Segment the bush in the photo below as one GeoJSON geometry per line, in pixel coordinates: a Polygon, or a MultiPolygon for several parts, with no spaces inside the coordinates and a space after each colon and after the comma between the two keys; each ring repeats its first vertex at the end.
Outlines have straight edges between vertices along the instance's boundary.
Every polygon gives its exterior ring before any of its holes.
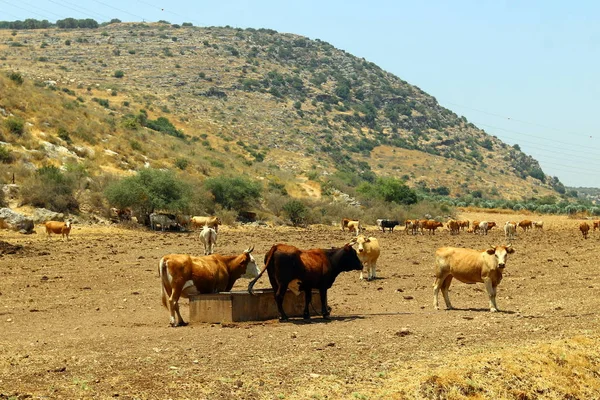
{"type": "Polygon", "coordinates": [[[37,170],[35,176],[24,184],[22,192],[23,203],[31,205],[35,207],[42,207],[57,212],[73,212],[78,210],[79,205],[74,196],[74,192],[76,185],[75,179],[72,176],[66,175],[57,168],[53,166],[46,166],[37,170]]]}
{"type": "Polygon", "coordinates": [[[363,183],[358,187],[357,191],[367,197],[373,197],[378,198],[387,202],[392,202],[407,205],[417,203],[417,196],[415,191],[411,189],[398,179],[390,177],[382,177],[377,179],[374,184],[368,183],[363,183]]]}
{"type": "Polygon", "coordinates": [[[124,72],[121,70],[116,70],[114,73],[114,77],[116,78],[120,78],[124,77],[124,72]]]}
{"type": "Polygon", "coordinates": [[[219,176],[221,177],[210,178],[205,181],[204,187],[213,194],[216,203],[220,204],[224,208],[229,210],[233,209],[238,210],[242,210],[246,209],[254,202],[260,198],[261,190],[261,185],[244,176],[231,177],[219,176]]]}
{"type": "Polygon", "coordinates": [[[14,157],[11,151],[6,147],[2,145],[0,145],[0,162],[5,164],[9,164],[13,162],[14,161],[14,157]]]}
{"type": "Polygon", "coordinates": [[[4,124],[7,130],[11,133],[20,136],[22,136],[24,132],[24,122],[21,118],[17,117],[9,117],[5,120],[4,124]]]}
{"type": "Polygon", "coordinates": [[[16,72],[12,72],[8,74],[9,79],[16,83],[18,85],[19,85],[23,84],[24,80],[21,74],[16,72]]]}
{"type": "Polygon", "coordinates": [[[287,215],[290,220],[294,226],[304,225],[308,210],[306,206],[300,201],[296,199],[290,201],[283,205],[283,210],[287,215]]]}
{"type": "Polygon", "coordinates": [[[188,166],[190,161],[185,158],[177,158],[175,161],[174,165],[181,170],[185,170],[188,166]]]}
{"type": "Polygon", "coordinates": [[[124,178],[108,186],[105,191],[106,197],[111,205],[120,208],[125,208],[129,207],[133,209],[138,210],[140,215],[145,219],[155,210],[159,209],[173,212],[184,211],[188,209],[192,198],[191,187],[187,184],[175,177],[172,172],[152,169],[143,169],[133,176],[124,178]]]}

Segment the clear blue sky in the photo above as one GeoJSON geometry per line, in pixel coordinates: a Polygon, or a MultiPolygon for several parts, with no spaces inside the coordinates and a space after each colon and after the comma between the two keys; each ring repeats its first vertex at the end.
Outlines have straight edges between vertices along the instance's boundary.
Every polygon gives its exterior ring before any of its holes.
{"type": "Polygon", "coordinates": [[[256,0],[200,1],[121,0],[0,0],[0,20],[34,19],[92,18],[101,23],[116,17],[124,21],[151,21],[166,20],[172,23],[190,22],[197,26],[229,26],[244,28],[267,28],[325,41],[358,57],[363,57],[432,95],[443,105],[511,145],[517,143],[523,151],[537,159],[546,173],[558,177],[567,186],[600,186],[600,135],[597,131],[596,117],[600,104],[600,1],[505,1],[497,0],[363,1],[315,0],[293,1],[256,0]]]}

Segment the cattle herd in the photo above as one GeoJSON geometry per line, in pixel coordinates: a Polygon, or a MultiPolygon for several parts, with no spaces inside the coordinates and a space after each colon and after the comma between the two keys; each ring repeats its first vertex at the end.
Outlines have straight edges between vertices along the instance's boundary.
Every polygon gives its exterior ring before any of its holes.
{"type": "MultiPolygon", "coordinates": [[[[360,271],[361,280],[366,269],[366,280],[376,279],[376,266],[381,250],[377,238],[363,235],[364,228],[359,220],[342,218],[341,228],[354,234],[347,244],[336,248],[303,250],[289,244],[274,244],[264,257],[264,267],[260,271],[252,255],[253,247],[244,250],[241,254],[229,256],[214,254],[221,219],[215,216],[205,217],[181,217],[165,214],[150,214],[151,229],[167,230],[174,224],[200,230],[199,238],[204,247],[204,256],[194,256],[187,254],[168,254],[160,259],[158,269],[161,283],[162,303],[169,310],[171,326],[186,325],[179,311],[178,299],[194,295],[229,291],[240,277],[253,278],[248,287],[248,292],[253,295],[253,286],[266,271],[275,296],[275,301],[282,321],[289,319],[283,308],[283,301],[288,289],[294,293],[305,292],[304,319],[310,319],[309,307],[313,288],[319,291],[322,307],[321,314],[323,318],[329,318],[330,310],[327,304],[327,291],[341,272],[360,271]]],[[[489,300],[490,312],[499,311],[496,302],[496,289],[502,278],[508,255],[514,253],[511,243],[518,234],[519,227],[524,233],[530,230],[544,231],[544,221],[506,221],[503,228],[508,245],[491,246],[483,250],[449,247],[438,248],[435,254],[434,308],[439,309],[438,294],[441,289],[447,309],[453,309],[447,293],[453,278],[465,283],[484,283],[489,300]]],[[[450,235],[457,235],[461,232],[484,235],[498,225],[493,221],[448,220],[446,224],[432,219],[416,219],[403,221],[406,235],[435,235],[437,228],[446,229],[450,235]]],[[[68,240],[71,229],[71,220],[65,222],[49,221],[44,224],[48,239],[53,233],[62,235],[63,240],[68,240]]],[[[400,221],[392,219],[377,219],[376,224],[382,233],[393,233],[395,227],[401,225],[400,221]]],[[[580,223],[579,228],[585,240],[591,231],[600,230],[600,220],[580,223]]],[[[115,211],[120,221],[131,219],[131,213],[115,211]]]]}

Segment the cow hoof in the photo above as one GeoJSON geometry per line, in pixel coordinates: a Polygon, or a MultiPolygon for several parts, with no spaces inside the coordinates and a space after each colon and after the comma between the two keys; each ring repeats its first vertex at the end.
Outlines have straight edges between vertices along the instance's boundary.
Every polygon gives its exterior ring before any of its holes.
{"type": "Polygon", "coordinates": [[[490,309],[490,312],[498,312],[498,309],[494,308],[490,309]]]}
{"type": "Polygon", "coordinates": [[[189,323],[183,322],[185,321],[180,321],[177,326],[187,326],[188,324],[189,323]]]}
{"type": "Polygon", "coordinates": [[[290,319],[286,316],[281,317],[279,318],[279,322],[288,322],[289,320],[290,319]]]}
{"type": "Polygon", "coordinates": [[[330,320],[331,318],[330,319],[330,314],[324,314],[323,317],[324,320],[330,320]]]}

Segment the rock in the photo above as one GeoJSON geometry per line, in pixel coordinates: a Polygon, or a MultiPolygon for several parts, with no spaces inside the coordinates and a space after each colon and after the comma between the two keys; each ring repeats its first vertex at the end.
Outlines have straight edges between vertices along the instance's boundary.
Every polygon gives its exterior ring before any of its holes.
{"type": "Polygon", "coordinates": [[[34,232],[34,225],[33,221],[29,218],[8,208],[0,208],[0,228],[9,229],[19,232],[28,234],[34,232]]]}

